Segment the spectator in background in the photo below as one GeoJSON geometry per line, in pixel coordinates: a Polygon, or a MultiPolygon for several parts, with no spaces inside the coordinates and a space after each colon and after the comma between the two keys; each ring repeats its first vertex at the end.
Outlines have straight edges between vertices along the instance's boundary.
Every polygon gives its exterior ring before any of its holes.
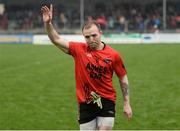
{"type": "MultiPolygon", "coordinates": [[[[112,5],[110,6],[105,4],[101,4],[104,2],[99,2],[95,1],[95,5],[96,5],[94,10],[90,8],[89,9],[93,17],[97,16],[101,13],[103,13],[103,16],[98,17],[97,21],[100,23],[103,29],[119,29],[121,31],[127,30],[135,32],[138,31],[143,32],[143,27],[145,32],[153,32],[154,26],[161,30],[162,22],[162,3],[154,1],[151,3],[145,2],[145,4],[138,3],[137,0],[135,3],[121,2],[122,1],[116,2],[112,1],[112,5]],[[138,14],[142,14],[141,16],[143,20],[140,20],[138,14]],[[155,18],[151,18],[155,15],[155,18]],[[123,28],[125,23],[125,29],[123,28]]],[[[33,29],[42,29],[43,25],[41,23],[41,18],[37,11],[37,5],[29,5],[27,4],[22,6],[17,4],[18,5],[8,5],[7,3],[5,12],[7,16],[3,17],[1,13],[0,23],[1,29],[15,29],[19,30],[24,29],[24,30],[33,29]],[[30,16],[28,12],[30,12],[30,16]]],[[[59,6],[59,10],[55,10],[54,13],[58,14],[53,20],[56,26],[60,25],[60,27],[67,27],[67,29],[72,29],[72,28],[76,29],[80,27],[80,12],[79,8],[73,8],[66,10],[65,6],[59,6]],[[60,11],[63,14],[59,14],[60,11]]],[[[178,0],[175,0],[167,3],[167,29],[173,29],[180,28],[180,21],[178,17],[180,17],[180,5],[178,0]]],[[[85,18],[87,18],[86,14],[89,14],[85,7],[85,18]]],[[[67,5],[70,3],[66,3],[67,5]]]]}
{"type": "Polygon", "coordinates": [[[171,29],[176,29],[177,28],[176,17],[173,15],[171,15],[169,19],[169,25],[171,29]]]}
{"type": "Polygon", "coordinates": [[[141,13],[138,13],[135,17],[136,28],[138,32],[139,30],[139,33],[143,33],[145,29],[143,17],[142,17],[141,13]]]}
{"type": "Polygon", "coordinates": [[[115,27],[115,18],[114,20],[113,16],[109,16],[108,19],[107,23],[108,29],[113,30],[115,27]]]}
{"type": "Polygon", "coordinates": [[[177,28],[180,28],[180,13],[175,17],[177,28]]]}
{"type": "Polygon", "coordinates": [[[161,24],[161,19],[160,21],[159,15],[155,15],[155,13],[152,17],[152,22],[153,26],[152,27],[152,31],[155,33],[159,33],[159,29],[161,24]]]}
{"type": "Polygon", "coordinates": [[[90,14],[87,18],[87,22],[92,22],[93,20],[93,18],[90,14]]]}
{"type": "Polygon", "coordinates": [[[101,14],[96,20],[99,25],[100,25],[102,30],[106,29],[107,25],[107,21],[104,14],[101,14]]]}
{"type": "Polygon", "coordinates": [[[123,16],[122,14],[118,16],[118,27],[119,31],[124,32],[125,28],[126,18],[125,20],[124,14],[123,16]]]}
{"type": "Polygon", "coordinates": [[[7,14],[2,14],[4,15],[0,16],[0,28],[4,30],[7,30],[8,28],[8,21],[7,14]]]}
{"type": "Polygon", "coordinates": [[[62,11],[59,15],[59,24],[61,28],[66,28],[68,24],[68,22],[67,24],[68,20],[64,13],[62,11]]]}

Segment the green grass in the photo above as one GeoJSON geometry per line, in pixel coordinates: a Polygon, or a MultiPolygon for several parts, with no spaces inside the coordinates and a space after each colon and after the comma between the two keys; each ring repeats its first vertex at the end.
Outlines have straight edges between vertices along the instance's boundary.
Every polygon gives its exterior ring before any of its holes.
{"type": "MultiPolygon", "coordinates": [[[[64,54],[55,47],[54,46],[30,45],[18,45],[0,45],[0,129],[17,130],[23,130],[27,129],[31,130],[35,129],[40,130],[44,129],[48,130],[57,129],[79,129],[77,119],[77,103],[75,93],[74,66],[72,57],[64,54]]],[[[115,125],[114,129],[144,129],[180,129],[180,50],[180,45],[176,44],[170,45],[165,45],[156,44],[152,45],[112,45],[112,47],[122,53],[128,73],[130,85],[131,102],[133,110],[133,118],[130,122],[125,118],[122,112],[122,98],[117,77],[114,77],[114,86],[116,87],[118,96],[116,110],[117,111],[115,125]]]]}

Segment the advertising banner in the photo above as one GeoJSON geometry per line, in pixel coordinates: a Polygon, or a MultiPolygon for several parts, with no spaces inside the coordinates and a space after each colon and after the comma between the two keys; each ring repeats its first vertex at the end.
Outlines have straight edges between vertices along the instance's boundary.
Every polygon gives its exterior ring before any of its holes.
{"type": "Polygon", "coordinates": [[[32,44],[33,35],[0,35],[0,44],[32,44]]]}

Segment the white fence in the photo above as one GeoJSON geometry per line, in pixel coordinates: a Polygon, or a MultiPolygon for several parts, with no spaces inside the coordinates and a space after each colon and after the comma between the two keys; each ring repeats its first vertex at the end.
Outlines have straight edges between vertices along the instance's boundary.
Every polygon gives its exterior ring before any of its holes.
{"type": "MultiPolygon", "coordinates": [[[[155,43],[170,44],[176,44],[174,43],[180,44],[180,34],[104,34],[102,37],[102,41],[103,41],[108,44],[129,44],[127,43],[134,44],[151,44],[155,43]]],[[[22,44],[42,44],[46,45],[48,44],[52,44],[46,34],[42,35],[26,35],[22,34],[24,35],[0,35],[0,44],[22,44]]],[[[67,40],[68,41],[74,41],[85,42],[85,40],[83,36],[81,35],[64,35],[62,34],[61,36],[62,38],[67,40]]]]}
{"type": "MultiPolygon", "coordinates": [[[[176,44],[174,43],[180,44],[180,34],[111,34],[107,35],[103,35],[102,37],[102,41],[109,44],[143,44],[153,43],[172,44],[176,44]]],[[[47,35],[34,35],[33,39],[33,43],[36,44],[51,44],[51,43],[47,35]]],[[[61,35],[61,37],[69,41],[78,41],[83,42],[85,41],[82,35],[61,35]]]]}

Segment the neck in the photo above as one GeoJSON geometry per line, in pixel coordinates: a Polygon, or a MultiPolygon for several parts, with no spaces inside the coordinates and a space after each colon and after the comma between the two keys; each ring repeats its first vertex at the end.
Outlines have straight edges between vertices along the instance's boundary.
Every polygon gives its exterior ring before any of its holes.
{"type": "Polygon", "coordinates": [[[100,42],[101,43],[97,46],[96,50],[103,50],[104,46],[105,46],[104,43],[100,42]]]}

